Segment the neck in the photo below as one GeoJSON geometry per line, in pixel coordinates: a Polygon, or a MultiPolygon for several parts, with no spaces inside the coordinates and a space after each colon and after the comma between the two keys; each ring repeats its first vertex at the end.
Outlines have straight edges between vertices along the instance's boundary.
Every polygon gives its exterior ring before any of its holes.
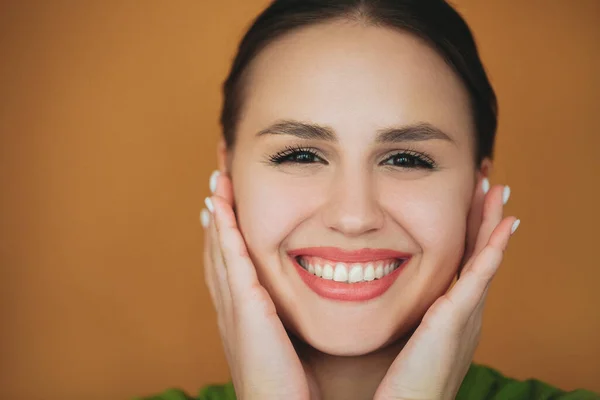
{"type": "Polygon", "coordinates": [[[294,343],[297,352],[306,370],[313,397],[322,400],[333,400],[342,399],[363,400],[372,399],[379,385],[393,362],[406,343],[407,339],[402,338],[384,348],[368,354],[357,356],[335,356],[324,353],[295,338],[294,343]]]}

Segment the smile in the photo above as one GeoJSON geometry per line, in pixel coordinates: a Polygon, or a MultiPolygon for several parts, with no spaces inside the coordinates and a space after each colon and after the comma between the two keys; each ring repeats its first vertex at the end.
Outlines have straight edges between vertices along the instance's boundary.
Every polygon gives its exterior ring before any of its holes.
{"type": "Polygon", "coordinates": [[[376,279],[380,279],[390,274],[404,262],[398,259],[383,260],[365,263],[349,263],[335,262],[318,257],[306,256],[300,256],[296,259],[300,265],[311,274],[324,279],[339,282],[355,283],[372,281],[376,279]]]}
{"type": "Polygon", "coordinates": [[[315,247],[293,250],[288,253],[301,278],[308,287],[321,297],[335,300],[350,301],[366,301],[380,296],[388,290],[410,259],[411,254],[385,249],[364,249],[349,251],[341,249],[328,247],[315,247]]]}

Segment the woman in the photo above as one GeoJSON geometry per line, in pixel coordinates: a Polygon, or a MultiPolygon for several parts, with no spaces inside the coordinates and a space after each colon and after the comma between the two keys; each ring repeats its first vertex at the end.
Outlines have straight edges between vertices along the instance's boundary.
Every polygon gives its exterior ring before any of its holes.
{"type": "MultiPolygon", "coordinates": [[[[218,315],[219,326],[233,383],[205,388],[198,398],[204,399],[294,399],[547,399],[599,398],[587,391],[564,393],[538,381],[516,382],[471,362],[478,341],[486,292],[520,220],[502,213],[510,194],[509,186],[489,184],[497,114],[496,98],[480,60],[471,33],[462,18],[444,0],[276,0],[260,15],[244,37],[224,87],[223,136],[219,151],[219,171],[210,178],[211,195],[201,218],[206,229],[205,278],[218,315]]],[[[157,399],[185,399],[183,392],[172,390],[157,399]]]]}

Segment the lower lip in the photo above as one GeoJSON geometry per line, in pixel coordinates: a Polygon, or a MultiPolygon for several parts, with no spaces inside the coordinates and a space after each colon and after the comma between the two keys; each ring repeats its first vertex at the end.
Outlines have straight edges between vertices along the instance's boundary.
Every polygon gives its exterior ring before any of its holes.
{"type": "Polygon", "coordinates": [[[403,268],[409,260],[404,260],[402,264],[391,273],[381,278],[366,282],[352,283],[345,283],[324,279],[310,273],[299,264],[295,257],[290,257],[295,267],[304,283],[319,296],[329,299],[341,301],[355,301],[357,302],[370,300],[380,296],[388,290],[397,278],[403,268]]]}

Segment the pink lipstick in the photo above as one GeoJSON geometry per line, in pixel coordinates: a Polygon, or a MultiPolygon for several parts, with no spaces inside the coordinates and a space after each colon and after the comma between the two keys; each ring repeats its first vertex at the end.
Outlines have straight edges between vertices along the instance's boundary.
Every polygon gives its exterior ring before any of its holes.
{"type": "Polygon", "coordinates": [[[319,296],[330,299],[344,301],[366,301],[380,296],[387,291],[397,278],[412,256],[411,254],[388,249],[371,249],[347,250],[331,247],[311,247],[292,250],[288,253],[292,262],[304,283],[319,296]]]}

